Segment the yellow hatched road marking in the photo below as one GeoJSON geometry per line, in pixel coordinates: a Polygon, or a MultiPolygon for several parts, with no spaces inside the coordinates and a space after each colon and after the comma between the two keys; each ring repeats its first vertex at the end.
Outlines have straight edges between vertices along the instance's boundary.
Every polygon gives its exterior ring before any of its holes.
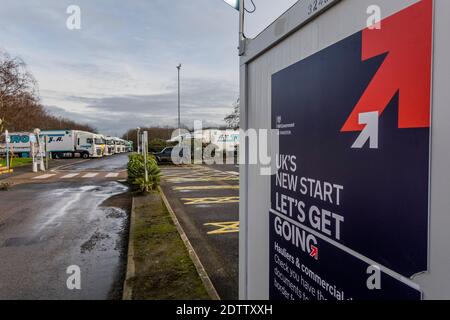
{"type": "Polygon", "coordinates": [[[173,187],[173,190],[177,191],[196,190],[217,190],[227,189],[231,189],[235,190],[240,188],[239,187],[238,185],[217,185],[215,186],[189,186],[173,187]]]}
{"type": "Polygon", "coordinates": [[[163,176],[164,179],[169,180],[190,180],[188,181],[195,179],[193,180],[202,179],[228,179],[233,177],[231,176],[225,176],[209,175],[199,176],[193,175],[190,175],[186,176],[163,176]]]}
{"type": "Polygon", "coordinates": [[[186,182],[202,182],[221,181],[238,181],[239,179],[238,177],[232,176],[227,176],[223,177],[212,177],[192,178],[171,178],[166,180],[169,182],[177,183],[186,182]]]}
{"type": "Polygon", "coordinates": [[[174,169],[164,170],[163,168],[162,172],[169,173],[176,173],[193,172],[202,172],[213,171],[210,169],[196,169],[189,168],[185,169],[174,169]]]}
{"type": "Polygon", "coordinates": [[[192,176],[193,175],[204,175],[208,174],[219,175],[228,175],[231,173],[229,172],[212,169],[202,169],[200,170],[164,170],[162,171],[163,175],[168,176],[173,176],[188,175],[192,176]]]}
{"type": "Polygon", "coordinates": [[[180,199],[183,201],[187,201],[183,204],[188,205],[211,204],[217,204],[234,203],[238,203],[239,201],[239,196],[234,196],[232,197],[216,197],[196,198],[184,198],[180,199]]]}
{"type": "Polygon", "coordinates": [[[239,232],[239,221],[234,221],[236,222],[228,222],[208,223],[204,224],[205,226],[209,226],[216,227],[217,229],[207,232],[208,235],[214,235],[221,234],[234,233],[239,232]]]}
{"type": "Polygon", "coordinates": [[[182,175],[163,175],[164,178],[169,179],[186,178],[195,178],[212,177],[222,177],[222,176],[211,174],[200,174],[202,175],[196,174],[184,174],[182,175]]]}
{"type": "Polygon", "coordinates": [[[234,175],[234,174],[222,172],[185,172],[183,173],[176,173],[178,174],[172,173],[163,173],[163,176],[168,177],[182,177],[207,176],[213,175],[214,176],[227,176],[234,175]]]}

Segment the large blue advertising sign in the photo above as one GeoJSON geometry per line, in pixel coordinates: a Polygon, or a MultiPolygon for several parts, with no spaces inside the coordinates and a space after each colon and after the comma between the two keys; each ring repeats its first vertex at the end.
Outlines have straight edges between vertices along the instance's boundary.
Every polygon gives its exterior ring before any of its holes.
{"type": "Polygon", "coordinates": [[[280,153],[277,158],[278,172],[272,177],[270,221],[270,297],[274,299],[329,300],[378,299],[420,299],[422,294],[418,285],[412,280],[414,275],[428,270],[429,168],[430,146],[432,15],[432,0],[423,0],[383,20],[380,29],[365,29],[273,75],[272,80],[272,126],[280,131],[280,153]]]}

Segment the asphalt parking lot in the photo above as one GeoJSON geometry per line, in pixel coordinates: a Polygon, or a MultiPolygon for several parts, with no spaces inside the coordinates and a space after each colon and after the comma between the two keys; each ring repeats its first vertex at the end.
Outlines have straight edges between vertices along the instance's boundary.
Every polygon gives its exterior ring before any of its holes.
{"type": "Polygon", "coordinates": [[[239,222],[239,175],[237,166],[233,165],[214,166],[197,165],[193,166],[162,166],[163,177],[161,186],[171,206],[211,280],[221,299],[238,299],[238,244],[239,222]]]}

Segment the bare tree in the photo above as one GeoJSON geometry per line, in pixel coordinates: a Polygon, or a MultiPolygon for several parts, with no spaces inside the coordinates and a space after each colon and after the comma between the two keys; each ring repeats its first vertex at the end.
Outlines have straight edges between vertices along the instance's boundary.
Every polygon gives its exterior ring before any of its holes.
{"type": "MultiPolygon", "coordinates": [[[[146,131],[148,132],[148,137],[151,150],[152,148],[152,143],[156,141],[162,142],[170,139],[173,133],[176,128],[170,127],[154,126],[152,127],[141,127],[141,132],[146,131]]],[[[134,145],[137,145],[137,129],[129,129],[122,137],[122,139],[127,140],[133,141],[134,145]]]]}
{"type": "Polygon", "coordinates": [[[0,118],[2,121],[0,131],[3,131],[3,127],[8,124],[9,113],[11,113],[11,105],[22,106],[24,105],[24,101],[29,99],[36,100],[38,90],[36,81],[32,75],[27,71],[25,63],[18,57],[12,58],[7,52],[0,52],[0,118]]]}
{"type": "Polygon", "coordinates": [[[19,57],[12,57],[4,51],[0,51],[0,132],[7,128],[11,131],[30,131],[37,127],[48,130],[57,129],[71,129],[95,132],[96,130],[88,125],[83,125],[62,117],[59,118],[49,114],[45,108],[40,103],[39,98],[38,85],[31,73],[27,70],[26,65],[19,57]]]}
{"type": "Polygon", "coordinates": [[[241,100],[237,99],[233,106],[233,112],[225,117],[224,119],[227,124],[228,128],[235,129],[239,129],[240,125],[240,101],[241,100]]]}

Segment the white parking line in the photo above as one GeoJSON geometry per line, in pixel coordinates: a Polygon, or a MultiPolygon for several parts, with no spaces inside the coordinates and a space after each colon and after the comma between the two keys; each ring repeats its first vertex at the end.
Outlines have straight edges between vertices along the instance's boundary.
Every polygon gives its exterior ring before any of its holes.
{"type": "Polygon", "coordinates": [[[119,173],[108,173],[106,176],[106,178],[114,178],[119,176],[119,173]]]}
{"type": "Polygon", "coordinates": [[[97,173],[88,173],[84,175],[83,174],[82,178],[92,178],[97,176],[99,174],[97,173]]]}
{"type": "Polygon", "coordinates": [[[57,174],[43,174],[45,175],[41,175],[33,178],[34,179],[39,179],[41,180],[49,178],[56,175],[57,174]]]}
{"type": "Polygon", "coordinates": [[[61,179],[67,179],[75,177],[79,175],[79,173],[70,173],[72,174],[68,174],[61,177],[61,179]]]}

